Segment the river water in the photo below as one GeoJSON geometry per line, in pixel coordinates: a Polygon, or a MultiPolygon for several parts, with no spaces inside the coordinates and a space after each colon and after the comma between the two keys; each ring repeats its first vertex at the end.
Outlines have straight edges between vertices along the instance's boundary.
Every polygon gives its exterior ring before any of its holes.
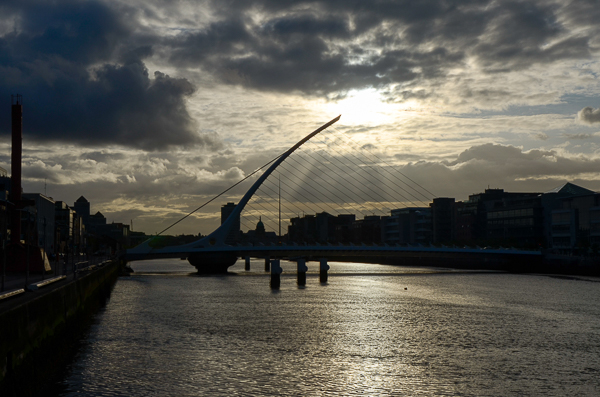
{"type": "Polygon", "coordinates": [[[242,260],[230,269],[235,275],[198,277],[187,262],[172,259],[132,263],[135,275],[119,279],[106,306],[99,312],[75,359],[59,386],[59,396],[472,396],[543,395],[556,396],[600,396],[600,279],[577,277],[573,278],[435,269],[421,269],[376,265],[332,263],[328,285],[319,284],[317,263],[310,262],[306,288],[296,286],[295,263],[285,262],[280,291],[270,291],[268,275],[264,273],[264,262],[252,262],[252,271],[244,272],[242,260]]]}

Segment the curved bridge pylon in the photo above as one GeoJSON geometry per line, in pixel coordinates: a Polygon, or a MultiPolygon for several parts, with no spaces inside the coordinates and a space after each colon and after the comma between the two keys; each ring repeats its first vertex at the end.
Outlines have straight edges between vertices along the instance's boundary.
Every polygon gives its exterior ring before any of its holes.
{"type": "Polygon", "coordinates": [[[202,273],[213,273],[226,272],[228,267],[234,264],[239,257],[238,249],[225,244],[225,240],[235,220],[240,214],[252,197],[267,178],[271,175],[273,171],[301,146],[312,138],[338,121],[341,114],[309,134],[277,158],[271,165],[249,189],[223,224],[207,236],[189,244],[159,248],[152,248],[151,244],[153,237],[134,248],[127,250],[123,257],[127,261],[156,259],[163,258],[185,258],[202,273]]]}

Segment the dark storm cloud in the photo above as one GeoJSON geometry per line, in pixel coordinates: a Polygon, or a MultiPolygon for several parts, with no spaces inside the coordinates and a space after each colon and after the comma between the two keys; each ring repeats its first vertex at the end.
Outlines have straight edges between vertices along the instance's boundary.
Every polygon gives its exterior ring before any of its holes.
{"type": "MultiPolygon", "coordinates": [[[[159,0],[137,8],[113,2],[69,0],[57,2],[23,0],[19,2],[0,0],[0,106],[6,108],[10,93],[22,93],[25,98],[26,126],[37,139],[96,144],[110,143],[151,150],[170,146],[201,145],[219,145],[214,140],[198,134],[198,128],[188,111],[185,101],[197,90],[188,80],[160,73],[150,74],[144,63],[152,56],[153,63],[199,70],[221,82],[265,91],[296,92],[336,99],[343,98],[350,90],[376,87],[388,101],[398,102],[442,96],[445,82],[455,78],[458,91],[466,101],[470,92],[488,98],[493,94],[467,84],[461,72],[498,74],[566,60],[586,58],[600,46],[597,23],[598,8],[593,1],[576,1],[565,3],[541,1],[443,0],[383,0],[367,2],[356,0],[255,0],[212,1],[206,13],[213,19],[199,23],[185,19],[185,5],[159,0]]],[[[494,103],[500,103],[510,92],[497,92],[494,103]]],[[[8,122],[0,120],[0,132],[8,132],[8,122]]]]}
{"type": "Polygon", "coordinates": [[[589,37],[597,37],[598,32],[600,32],[600,25],[597,23],[600,18],[600,8],[596,0],[572,0],[567,2],[561,14],[562,18],[566,24],[576,27],[580,29],[585,28],[588,32],[589,37]]]}
{"type": "Polygon", "coordinates": [[[537,63],[549,63],[563,59],[586,57],[589,55],[588,37],[579,37],[562,39],[560,34],[564,32],[564,27],[557,22],[556,15],[556,9],[526,2],[512,3],[508,2],[500,8],[495,8],[496,15],[490,22],[486,31],[475,48],[474,53],[485,67],[491,71],[505,71],[522,69],[537,63]]]}
{"type": "Polygon", "coordinates": [[[592,33],[570,34],[571,30],[592,22],[585,19],[587,7],[577,2],[560,6],[541,1],[508,1],[498,2],[489,0],[457,1],[336,1],[234,1],[213,3],[213,10],[221,19],[196,32],[188,32],[168,41],[172,62],[184,66],[199,66],[228,83],[266,90],[290,92],[295,91],[333,97],[351,89],[395,87],[391,92],[401,100],[432,95],[421,88],[418,93],[411,87],[427,80],[435,86],[437,80],[446,78],[451,69],[473,59],[483,72],[496,73],[526,69],[536,64],[548,64],[562,60],[584,58],[590,55],[592,33]]]}
{"type": "Polygon", "coordinates": [[[119,160],[123,160],[125,157],[125,155],[121,153],[112,153],[100,151],[95,151],[93,152],[86,152],[79,156],[83,159],[88,159],[93,160],[97,162],[102,162],[106,163],[112,161],[119,160]]]}
{"type": "Polygon", "coordinates": [[[276,18],[270,21],[264,28],[265,31],[280,37],[290,38],[294,35],[305,35],[308,31],[315,35],[332,38],[346,38],[350,36],[348,21],[335,18],[318,19],[311,15],[302,15],[298,17],[288,17],[276,18]]]}
{"type": "MultiPolygon", "coordinates": [[[[195,92],[195,87],[186,79],[174,78],[156,71],[152,79],[142,60],[153,53],[149,45],[135,47],[132,35],[133,24],[125,21],[117,12],[101,2],[93,1],[67,1],[58,3],[46,2],[0,3],[0,12],[15,19],[14,30],[0,37],[0,106],[7,110],[11,94],[21,93],[24,98],[24,127],[28,135],[38,140],[60,141],[92,145],[117,144],[151,151],[173,145],[178,146],[200,144],[216,145],[217,143],[198,134],[196,124],[187,111],[185,100],[195,92]]],[[[4,121],[0,127],[3,133],[8,133],[10,126],[4,121]]]]}
{"type": "Polygon", "coordinates": [[[286,28],[271,28],[280,24],[280,20],[259,32],[250,32],[239,22],[228,25],[232,30],[223,29],[225,25],[218,23],[199,33],[187,34],[171,42],[175,49],[171,58],[174,63],[187,66],[201,65],[204,69],[218,76],[225,82],[261,89],[286,92],[293,91],[321,94],[328,94],[357,88],[372,87],[382,87],[394,83],[411,81],[420,78],[432,78],[443,75],[442,70],[452,66],[462,59],[462,53],[452,53],[440,47],[420,52],[404,50],[393,50],[375,56],[364,52],[358,47],[337,47],[334,51],[325,39],[334,34],[344,36],[338,27],[318,29],[322,34],[315,34],[311,31],[302,31],[298,26],[322,25],[320,21],[303,16],[299,24],[291,27],[288,19],[285,24],[286,28]],[[360,63],[347,64],[351,58],[363,58],[360,63]],[[415,73],[414,68],[421,68],[415,73]]]}
{"type": "Polygon", "coordinates": [[[587,124],[591,124],[600,123],[600,108],[596,109],[595,109],[591,107],[585,107],[577,113],[577,119],[582,122],[587,124]]]}
{"type": "Polygon", "coordinates": [[[111,55],[119,40],[128,35],[129,30],[110,9],[99,3],[92,1],[88,2],[66,1],[57,6],[51,2],[28,3],[32,6],[24,6],[20,11],[20,34],[16,34],[10,38],[14,56],[23,59],[35,59],[41,56],[57,56],[69,61],[80,62],[88,64],[92,62],[105,59],[111,55]]]}

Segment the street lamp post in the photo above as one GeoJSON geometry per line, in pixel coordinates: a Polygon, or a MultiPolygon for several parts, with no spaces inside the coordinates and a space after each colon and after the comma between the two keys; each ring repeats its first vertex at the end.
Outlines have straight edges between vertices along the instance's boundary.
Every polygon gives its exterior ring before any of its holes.
{"type": "Polygon", "coordinates": [[[6,267],[6,240],[3,236],[2,241],[2,250],[3,254],[2,271],[2,276],[1,291],[4,291],[5,287],[6,267]]]}
{"type": "Polygon", "coordinates": [[[42,278],[44,281],[45,277],[45,266],[47,257],[46,250],[46,217],[44,217],[43,220],[43,228],[44,226],[43,235],[43,245],[42,264],[42,278]]]}

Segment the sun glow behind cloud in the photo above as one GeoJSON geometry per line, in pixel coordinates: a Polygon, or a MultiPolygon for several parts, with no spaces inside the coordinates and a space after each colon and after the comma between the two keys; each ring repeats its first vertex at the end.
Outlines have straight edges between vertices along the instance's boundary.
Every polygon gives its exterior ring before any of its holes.
{"type": "Polygon", "coordinates": [[[329,114],[342,114],[344,124],[357,125],[375,125],[388,124],[398,117],[400,111],[411,109],[409,104],[392,104],[383,102],[380,93],[374,89],[366,89],[362,90],[353,90],[348,93],[345,98],[335,101],[328,102],[325,107],[329,114]]]}

